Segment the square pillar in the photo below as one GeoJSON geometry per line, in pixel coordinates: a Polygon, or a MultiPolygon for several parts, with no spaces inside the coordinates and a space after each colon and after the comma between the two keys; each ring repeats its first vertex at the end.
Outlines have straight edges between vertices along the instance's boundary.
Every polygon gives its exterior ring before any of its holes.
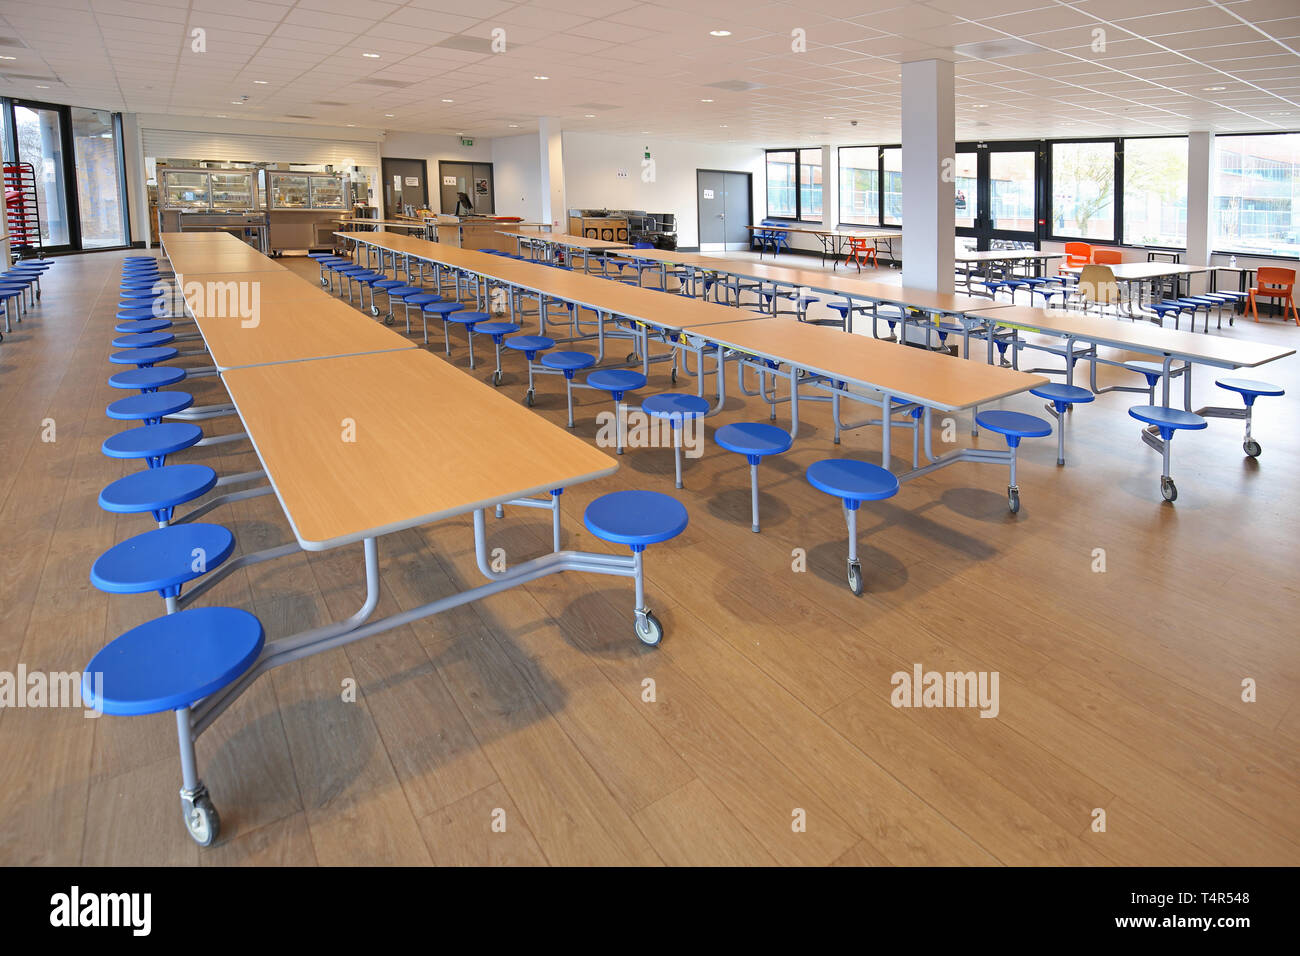
{"type": "Polygon", "coordinates": [[[902,67],[902,168],[903,222],[902,230],[903,286],[947,293],[954,291],[955,201],[955,133],[954,66],[951,61],[930,59],[904,63],[902,67]]]}
{"type": "MultiPolygon", "coordinates": [[[[1214,133],[1201,131],[1188,133],[1187,199],[1186,220],[1187,233],[1185,262],[1189,264],[1209,264],[1213,245],[1212,196],[1214,165],[1214,133]]],[[[1194,291],[1204,291],[1208,276],[1193,276],[1191,286],[1194,291]]]]}
{"type": "Polygon", "coordinates": [[[553,232],[567,233],[568,216],[565,204],[562,135],[557,121],[547,117],[538,119],[538,134],[541,210],[540,221],[550,224],[553,232]]]}

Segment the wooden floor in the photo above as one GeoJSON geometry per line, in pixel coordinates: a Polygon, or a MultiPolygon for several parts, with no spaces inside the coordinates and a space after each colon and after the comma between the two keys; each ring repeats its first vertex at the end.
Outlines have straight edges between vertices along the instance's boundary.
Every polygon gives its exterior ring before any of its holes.
{"type": "MultiPolygon", "coordinates": [[[[1262,399],[1255,422],[1263,457],[1243,459],[1239,422],[1219,421],[1173,442],[1177,505],[1160,501],[1158,456],[1142,444],[1126,409],[1144,398],[1115,392],[1075,412],[1067,469],[1055,466],[1055,439],[1029,440],[1021,450],[1021,514],[1007,515],[1004,468],[966,463],[907,484],[895,499],[863,507],[860,538],[867,593],[855,599],[844,584],[845,531],[838,504],[805,483],[804,468],[832,454],[874,459],[880,432],[859,429],[832,446],[827,406],[811,407],[795,449],[761,466],[763,534],[751,534],[746,463],[714,446],[686,467],[688,530],[647,553],[648,601],[668,629],[660,649],[642,648],[633,636],[631,582],[574,575],[554,577],[271,673],[230,709],[198,743],[201,772],[223,817],[221,845],[200,851],[184,832],[178,807],[179,769],[172,716],[86,719],[79,710],[0,710],[0,864],[1300,864],[1300,678],[1296,642],[1300,605],[1300,359],[1255,372],[1290,389],[1286,399],[1262,399]],[[1000,714],[987,720],[971,709],[894,709],[890,676],[913,669],[1000,672],[1000,714]],[[1245,678],[1258,683],[1258,702],[1240,700],[1245,678]],[[340,699],[347,679],[360,687],[355,704],[340,699]],[[794,549],[807,551],[807,571],[792,571],[794,549]],[[1092,832],[1095,809],[1105,810],[1106,832],[1092,832]],[[505,833],[492,832],[493,811],[504,811],[505,833]]],[[[78,671],[109,638],[163,612],[158,596],[105,596],[87,582],[90,563],[109,546],[152,526],[147,517],[107,515],[95,503],[100,488],[135,466],[102,457],[99,443],[121,427],[104,417],[117,280],[120,254],[56,259],[40,306],[0,346],[0,671],[78,671]],[[45,419],[55,422],[56,441],[40,440],[45,419]]],[[[233,574],[211,599],[257,612],[271,638],[349,615],[362,601],[360,546],[299,556],[233,574]]],[[[477,581],[469,518],[382,539],[382,615],[418,605],[477,581]]],[[[595,495],[630,486],[672,492],[672,454],[650,448],[627,453],[616,476],[563,495],[567,546],[611,551],[582,528],[581,511],[595,495]]],[[[215,511],[247,552],[292,540],[274,497],[263,497],[215,511]]],[[[518,561],[549,547],[548,514],[516,510],[489,526],[490,544],[518,561]]],[[[257,467],[245,443],[185,453],[226,473],[257,467]]],[[[1222,335],[1297,344],[1300,327],[1239,321],[1222,335]]],[[[708,425],[767,418],[764,406],[735,399],[708,425]]],[[[544,378],[537,413],[562,423],[563,391],[544,378]]],[[[579,392],[578,434],[594,439],[597,398],[579,392]]],[[[1199,372],[1196,404],[1236,403],[1199,372]]],[[[200,404],[221,398],[210,378],[188,386],[200,404]]],[[[517,357],[508,357],[507,393],[522,395],[517,357]]],[[[1042,414],[1039,401],[1023,396],[1006,407],[1042,414]]],[[[646,393],[669,388],[660,365],[646,393]]]]}

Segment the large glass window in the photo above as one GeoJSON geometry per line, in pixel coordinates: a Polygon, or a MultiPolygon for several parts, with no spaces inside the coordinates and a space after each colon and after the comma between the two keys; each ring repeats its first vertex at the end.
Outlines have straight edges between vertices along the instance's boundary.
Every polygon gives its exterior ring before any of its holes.
{"type": "Polygon", "coordinates": [[[954,156],[954,182],[955,224],[957,228],[974,228],[977,214],[978,196],[978,155],[968,150],[960,150],[954,156]]]}
{"type": "Polygon", "coordinates": [[[65,183],[61,118],[58,109],[23,105],[14,105],[14,129],[19,162],[32,164],[34,174],[36,206],[40,216],[40,231],[43,245],[66,246],[70,241],[66,187],[65,183]]]}
{"type": "Polygon", "coordinates": [[[1123,243],[1133,245],[1151,245],[1184,248],[1186,244],[1188,142],[1185,137],[1171,138],[1131,139],[1124,141],[1123,243]]]}
{"type": "Polygon", "coordinates": [[[1215,250],[1300,257],[1300,216],[1296,213],[1300,198],[1300,133],[1216,137],[1212,208],[1211,212],[1215,250]]]}
{"type": "Polygon", "coordinates": [[[839,196],[839,221],[843,223],[874,226],[879,224],[879,150],[875,147],[844,147],[838,150],[840,183],[839,196]]]}
{"type": "Polygon", "coordinates": [[[796,165],[796,150],[770,151],[766,154],[767,164],[767,216],[779,218],[797,218],[796,165]]]}
{"type": "Polygon", "coordinates": [[[767,217],[772,218],[785,218],[812,221],[822,221],[823,209],[822,152],[820,148],[771,150],[766,153],[767,181],[767,217]]]}
{"type": "Polygon", "coordinates": [[[989,154],[989,180],[990,226],[992,230],[1003,231],[1034,232],[1037,225],[1035,219],[1035,155],[1034,151],[1005,150],[992,150],[989,154]]]}
{"type": "Polygon", "coordinates": [[[73,107],[70,111],[72,127],[82,248],[91,249],[126,245],[126,238],[120,146],[114,117],[110,112],[73,107]]]}
{"type": "Polygon", "coordinates": [[[886,148],[882,152],[883,224],[888,225],[902,225],[902,148],[886,148]]]}
{"type": "Polygon", "coordinates": [[[1052,192],[1051,201],[1052,233],[1060,237],[1108,241],[1115,241],[1115,145],[1113,141],[1055,143],[1051,145],[1050,161],[1052,192]]]}

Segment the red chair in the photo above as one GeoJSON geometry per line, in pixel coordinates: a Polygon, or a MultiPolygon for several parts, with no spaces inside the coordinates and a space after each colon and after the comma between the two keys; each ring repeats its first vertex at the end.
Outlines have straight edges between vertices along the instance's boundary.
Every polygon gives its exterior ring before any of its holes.
{"type": "Polygon", "coordinates": [[[1068,268],[1080,268],[1092,262],[1092,248],[1090,244],[1083,242],[1066,242],[1065,247],[1066,258],[1061,268],[1061,272],[1068,268]]]}
{"type": "Polygon", "coordinates": [[[850,237],[848,241],[849,253],[844,259],[846,266],[851,262],[855,262],[860,273],[865,259],[872,267],[878,267],[875,244],[874,240],[866,238],[850,237]]]}
{"type": "Polygon", "coordinates": [[[1296,324],[1300,326],[1300,315],[1293,297],[1296,278],[1296,270],[1276,267],[1262,267],[1258,269],[1256,286],[1249,290],[1248,305],[1255,322],[1259,321],[1256,303],[1257,298],[1275,299],[1283,301],[1283,319],[1287,317],[1288,306],[1296,324]]]}
{"type": "Polygon", "coordinates": [[[1092,258],[1093,264],[1108,265],[1114,265],[1123,263],[1123,255],[1121,251],[1108,249],[1097,249],[1093,251],[1092,258]]]}

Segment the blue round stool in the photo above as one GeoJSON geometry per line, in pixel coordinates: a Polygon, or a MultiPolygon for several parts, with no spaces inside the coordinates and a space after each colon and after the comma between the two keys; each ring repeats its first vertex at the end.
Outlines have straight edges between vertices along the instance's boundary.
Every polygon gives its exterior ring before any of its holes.
{"type": "Polygon", "coordinates": [[[107,383],[112,387],[122,389],[138,389],[142,392],[153,392],[160,388],[175,384],[187,378],[184,369],[171,366],[152,366],[118,372],[111,376],[107,383]]]}
{"type": "Polygon", "coordinates": [[[1220,417],[1245,418],[1245,430],[1243,449],[1246,455],[1256,459],[1262,452],[1261,446],[1252,436],[1252,416],[1255,399],[1260,396],[1273,397],[1285,395],[1283,387],[1260,381],[1238,378],[1225,377],[1216,380],[1216,386],[1239,393],[1244,402],[1244,409],[1214,409],[1220,417]]]}
{"type": "Polygon", "coordinates": [[[127,459],[145,459],[148,467],[153,468],[164,466],[167,455],[196,445],[203,437],[202,430],[195,424],[183,422],[166,422],[159,424],[142,426],[124,431],[109,437],[102,443],[101,452],[109,457],[127,459]]]}
{"type": "Polygon", "coordinates": [[[506,340],[504,344],[508,347],[517,351],[522,351],[525,355],[529,379],[528,389],[525,395],[525,403],[531,408],[535,403],[535,393],[533,376],[535,368],[534,359],[538,353],[554,347],[556,341],[549,337],[537,335],[520,335],[506,340]]]}
{"type": "Polygon", "coordinates": [[[1009,511],[1013,514],[1018,513],[1020,506],[1019,492],[1016,477],[1018,448],[1021,440],[1027,437],[1043,437],[1051,434],[1052,430],[1050,423],[1038,417],[1018,412],[999,410],[988,410],[976,414],[976,425],[1003,435],[1008,445],[1007,452],[979,451],[982,461],[1009,461],[1010,474],[1007,492],[1009,511]]]}
{"type": "MultiPolygon", "coordinates": [[[[449,314],[466,309],[465,305],[455,301],[437,301],[422,305],[421,310],[427,324],[427,316],[431,314],[439,316],[443,320],[444,340],[444,350],[446,355],[450,356],[450,346],[447,319],[449,314]]],[[[427,339],[427,325],[426,327],[426,341],[427,339]]]]}
{"type": "Polygon", "coordinates": [[[119,349],[128,349],[151,348],[171,344],[175,339],[174,334],[166,331],[156,331],[143,333],[133,333],[120,335],[113,339],[111,343],[112,347],[119,349]]]}
{"type": "Polygon", "coordinates": [[[882,500],[896,495],[900,486],[897,477],[885,468],[865,462],[848,459],[827,459],[815,463],[806,470],[806,478],[812,486],[828,494],[841,498],[848,530],[847,582],[855,597],[863,593],[863,581],[857,553],[856,516],[862,501],[882,500]]]}
{"type": "MultiPolygon", "coordinates": [[[[1155,389],[1160,383],[1164,375],[1164,366],[1162,362],[1139,360],[1123,362],[1123,367],[1138,372],[1146,378],[1149,401],[1154,405],[1156,400],[1155,389]]],[[[1170,371],[1171,378],[1181,375],[1187,366],[1175,368],[1171,366],[1170,371]]],[[[1126,388],[1130,391],[1141,391],[1138,389],[1126,388]]]]}
{"type": "Polygon", "coordinates": [[[94,586],[107,593],[136,594],[156,590],[166,599],[168,614],[176,610],[176,599],[183,585],[218,567],[234,552],[234,538],[230,531],[219,525],[195,522],[161,527],[126,539],[102,554],[92,565],[89,578],[94,586]]]}
{"type": "Polygon", "coordinates": [[[480,322],[487,322],[491,320],[491,315],[486,312],[461,309],[445,315],[444,329],[448,323],[461,325],[466,329],[469,366],[472,371],[476,366],[473,345],[475,326],[480,322]]]}
{"type": "Polygon", "coordinates": [[[175,506],[199,498],[215,487],[217,480],[216,472],[204,464],[180,464],[142,470],[125,476],[111,483],[102,490],[98,500],[101,508],[111,513],[133,514],[150,512],[161,527],[170,524],[175,506]]]}
{"type": "MultiPolygon", "coordinates": [[[[576,351],[560,351],[543,355],[540,362],[542,367],[563,374],[565,381],[568,412],[568,427],[574,428],[572,385],[575,374],[579,370],[591,367],[595,364],[595,357],[588,353],[576,351]]],[[[532,405],[531,375],[529,394],[526,398],[527,404],[532,405]]]]}
{"type": "Polygon", "coordinates": [[[173,324],[170,319],[160,318],[141,318],[139,319],[130,319],[119,321],[115,326],[115,332],[125,334],[153,333],[171,328],[173,324]]]}
{"type": "Polygon", "coordinates": [[[1046,409],[1055,416],[1058,422],[1058,467],[1065,464],[1064,446],[1065,434],[1065,413],[1071,410],[1074,404],[1089,403],[1095,400],[1095,395],[1087,388],[1059,383],[1050,383],[1046,385],[1030,389],[1030,394],[1047,399],[1046,409]]]}
{"type": "Polygon", "coordinates": [[[792,446],[793,439],[789,432],[777,426],[764,423],[735,423],[720,427],[714,433],[714,442],[726,450],[746,456],[750,467],[751,478],[752,530],[755,534],[760,531],[759,513],[758,470],[759,461],[764,457],[785,452],[792,446]]]}
{"type": "Polygon", "coordinates": [[[418,293],[407,295],[402,299],[406,312],[407,331],[410,331],[410,311],[413,306],[422,319],[424,343],[428,344],[427,315],[423,310],[424,306],[429,304],[443,301],[442,295],[422,289],[418,293]]]}
{"type": "Polygon", "coordinates": [[[109,419],[129,421],[138,420],[146,424],[158,424],[165,416],[175,414],[193,405],[193,396],[187,393],[175,391],[155,391],[120,398],[109,404],[106,409],[106,414],[109,419]]]}
{"type": "Polygon", "coordinates": [[[405,312],[406,333],[410,334],[410,304],[407,299],[415,296],[425,294],[431,294],[421,287],[412,285],[403,280],[386,280],[388,284],[378,282],[375,286],[384,289],[388,302],[388,312],[385,320],[387,324],[392,324],[393,318],[393,307],[395,302],[401,302],[405,312]]]}
{"type": "Polygon", "coordinates": [[[190,707],[243,676],[260,656],[264,645],[264,632],[258,619],[244,610],[225,607],[193,608],[150,621],[129,630],[101,649],[88,664],[82,680],[83,699],[96,710],[115,715],[140,715],[175,710],[182,769],[181,803],[184,822],[191,837],[201,846],[210,846],[220,834],[220,819],[207,790],[198,775],[190,707]]]}
{"type": "Polygon", "coordinates": [[[676,393],[665,393],[647,398],[642,405],[642,412],[653,418],[665,419],[670,423],[674,451],[676,488],[683,489],[682,470],[682,460],[683,430],[687,421],[696,421],[706,415],[710,407],[709,402],[695,395],[676,393]]]}
{"type": "Polygon", "coordinates": [[[647,645],[659,645],[664,633],[663,626],[645,605],[643,553],[648,545],[668,540],[680,534],[688,526],[689,516],[684,506],[671,496],[645,490],[625,490],[604,495],[590,502],[584,513],[584,525],[595,535],[605,541],[628,545],[632,550],[631,564],[636,589],[635,630],[637,638],[647,645]]]}
{"type": "Polygon", "coordinates": [[[622,439],[623,424],[621,420],[621,404],[625,393],[642,388],[646,383],[646,376],[639,372],[622,369],[603,369],[592,372],[587,376],[586,385],[591,388],[609,392],[615,403],[615,425],[617,455],[623,454],[622,439]]]}
{"type": "Polygon", "coordinates": [[[490,336],[494,344],[496,363],[496,367],[490,379],[491,385],[500,386],[502,379],[501,356],[501,348],[505,335],[520,331],[520,327],[514,323],[502,321],[480,322],[476,327],[471,329],[471,340],[474,331],[490,336]]]}
{"type": "Polygon", "coordinates": [[[148,348],[133,348],[114,353],[109,357],[112,364],[133,365],[138,368],[149,367],[161,362],[175,358],[180,352],[173,346],[161,346],[148,348]]]}
{"type": "Polygon", "coordinates": [[[1161,494],[1165,501],[1172,502],[1177,499],[1177,488],[1170,474],[1170,457],[1172,437],[1177,430],[1203,430],[1209,425],[1204,417],[1184,410],[1163,406],[1133,406],[1129,410],[1130,416],[1151,426],[1155,429],[1159,437],[1152,433],[1150,428],[1143,430],[1143,440],[1162,454],[1161,494]]]}

